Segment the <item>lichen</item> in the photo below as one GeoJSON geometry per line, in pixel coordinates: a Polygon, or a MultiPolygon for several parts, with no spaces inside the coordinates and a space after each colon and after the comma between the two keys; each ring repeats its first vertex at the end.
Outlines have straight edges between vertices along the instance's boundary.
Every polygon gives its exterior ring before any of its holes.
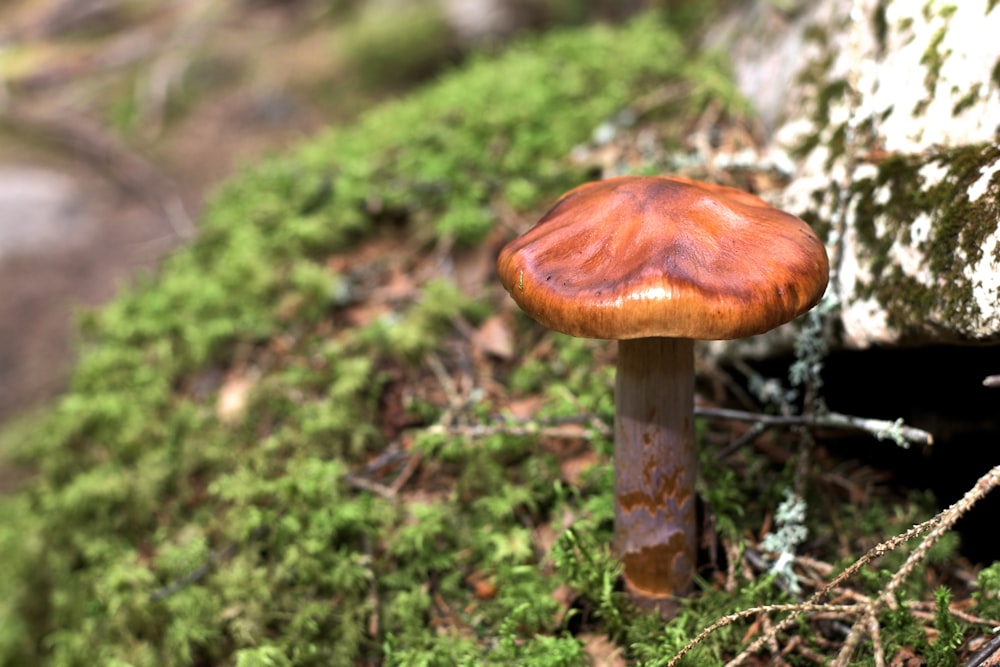
{"type": "Polygon", "coordinates": [[[982,83],[974,83],[966,92],[953,106],[952,111],[952,116],[958,116],[966,110],[974,106],[979,101],[982,88],[982,83]]]}
{"type": "MultiPolygon", "coordinates": [[[[813,25],[806,28],[805,41],[818,50],[818,55],[809,61],[800,71],[796,78],[796,84],[804,90],[813,92],[807,94],[811,108],[809,116],[811,123],[818,131],[803,136],[792,149],[792,154],[800,158],[806,156],[819,146],[826,144],[830,149],[830,160],[840,155],[837,148],[830,146],[823,131],[830,125],[832,109],[843,101],[850,88],[847,78],[831,75],[835,61],[835,54],[830,44],[828,34],[817,25],[813,25]]],[[[843,124],[834,131],[839,138],[837,142],[842,150],[846,128],[843,124]]]]}
{"type": "MultiPolygon", "coordinates": [[[[931,320],[949,321],[955,330],[974,330],[983,315],[973,295],[975,287],[965,268],[982,260],[984,243],[989,236],[997,232],[1000,210],[995,194],[987,192],[977,199],[970,198],[969,189],[982,176],[983,170],[1000,160],[1000,147],[993,144],[978,144],[945,149],[928,156],[893,156],[880,163],[876,176],[857,180],[851,187],[854,228],[871,278],[858,286],[857,297],[874,298],[887,312],[889,324],[900,330],[902,335],[915,334],[931,320]],[[926,284],[907,274],[891,261],[890,251],[896,244],[914,244],[923,255],[933,283],[926,284]],[[929,215],[933,221],[928,238],[916,241],[910,234],[912,223],[921,215],[929,215]],[[933,183],[923,174],[928,165],[942,169],[944,173],[933,183]]],[[[995,174],[992,184],[999,185],[995,174]]]]}
{"type": "Polygon", "coordinates": [[[872,12],[872,31],[875,37],[878,48],[879,56],[885,53],[887,46],[889,30],[889,24],[887,16],[887,0],[880,0],[872,12]]]}
{"type": "Polygon", "coordinates": [[[964,116],[975,122],[1000,86],[1000,60],[982,77],[964,81],[950,76],[955,40],[949,30],[956,26],[957,4],[931,0],[920,4],[918,13],[900,17],[888,3],[876,2],[865,25],[873,41],[863,56],[876,58],[875,67],[890,67],[887,50],[908,50],[919,88],[910,95],[888,96],[887,76],[870,77],[851,54],[839,51],[843,43],[817,25],[807,30],[805,40],[815,50],[798,75],[800,123],[790,123],[792,152],[805,164],[801,189],[789,188],[788,198],[799,203],[798,213],[834,244],[840,242],[839,220],[850,225],[851,252],[857,255],[859,276],[850,262],[843,284],[847,302],[872,300],[885,311],[885,323],[900,335],[927,340],[927,329],[940,323],[940,333],[979,339],[997,314],[990,306],[990,287],[972,273],[990,265],[983,252],[996,254],[990,239],[997,227],[996,185],[970,196],[969,188],[985,177],[983,169],[998,161],[996,142],[981,139],[973,144],[958,128],[951,134],[939,131],[945,118],[964,116]],[[964,143],[947,143],[954,134],[964,143]]]}
{"type": "Polygon", "coordinates": [[[934,97],[943,64],[950,54],[949,50],[941,51],[941,45],[947,33],[947,26],[942,26],[933,35],[920,60],[920,64],[926,68],[924,83],[927,96],[916,104],[912,112],[914,116],[922,115],[934,97]]]}

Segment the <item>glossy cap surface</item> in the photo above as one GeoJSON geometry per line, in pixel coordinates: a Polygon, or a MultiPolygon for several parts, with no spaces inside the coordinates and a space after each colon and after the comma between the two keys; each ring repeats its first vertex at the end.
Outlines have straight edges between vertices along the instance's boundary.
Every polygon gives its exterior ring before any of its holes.
{"type": "Polygon", "coordinates": [[[738,189],[674,177],[656,176],[623,176],[581,185],[562,196],[537,224],[501,249],[497,266],[501,282],[522,309],[546,327],[575,336],[611,339],[628,339],[658,336],[704,339],[732,339],[763,333],[810,309],[822,297],[828,281],[829,265],[824,245],[804,221],[738,189]]]}

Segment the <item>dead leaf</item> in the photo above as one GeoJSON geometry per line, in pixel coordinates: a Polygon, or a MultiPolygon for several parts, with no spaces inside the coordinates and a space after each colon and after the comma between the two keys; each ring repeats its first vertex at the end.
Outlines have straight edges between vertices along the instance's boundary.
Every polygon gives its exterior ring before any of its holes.
{"type": "Polygon", "coordinates": [[[501,316],[496,315],[486,319],[473,334],[472,343],[478,353],[495,357],[504,360],[509,360],[513,355],[513,340],[509,327],[501,316]]]}
{"type": "Polygon", "coordinates": [[[587,449],[580,453],[579,455],[564,459],[560,464],[561,476],[565,482],[573,486],[579,486],[582,481],[583,475],[593,467],[599,463],[599,458],[597,452],[592,449],[587,449]]]}
{"type": "Polygon", "coordinates": [[[890,667],[922,667],[926,664],[925,660],[918,655],[911,646],[904,646],[895,652],[889,662],[890,667]]]}
{"type": "Polygon", "coordinates": [[[477,294],[483,285],[495,281],[496,262],[494,244],[486,242],[467,247],[454,248],[451,254],[452,268],[455,281],[459,289],[466,294],[477,294]]]}
{"type": "Polygon", "coordinates": [[[578,516],[567,507],[564,507],[559,523],[555,525],[551,522],[539,525],[532,532],[532,540],[538,553],[545,557],[551,552],[559,537],[577,520],[578,516]]]}
{"type": "Polygon", "coordinates": [[[483,573],[476,571],[469,574],[466,578],[466,583],[472,587],[474,596],[481,600],[486,600],[494,598],[498,592],[497,585],[489,580],[483,573]]]}
{"type": "Polygon", "coordinates": [[[510,399],[507,404],[506,409],[514,419],[522,420],[533,419],[546,400],[540,395],[534,395],[522,398],[510,399]]]}
{"type": "Polygon", "coordinates": [[[569,614],[574,612],[572,611],[579,597],[576,591],[572,587],[567,584],[561,584],[552,592],[550,596],[561,608],[561,613],[557,614],[558,621],[558,625],[565,626],[569,614]]]}
{"type": "Polygon", "coordinates": [[[585,633],[578,636],[584,642],[584,650],[588,656],[590,665],[594,667],[625,667],[627,663],[622,654],[622,648],[603,635],[589,634],[585,633]]]}
{"type": "Polygon", "coordinates": [[[372,301],[368,301],[356,306],[352,306],[344,309],[343,314],[344,319],[347,324],[352,327],[365,327],[370,325],[378,319],[389,316],[393,313],[393,309],[387,303],[372,301]]]}
{"type": "Polygon", "coordinates": [[[393,267],[384,283],[374,291],[372,296],[376,300],[392,303],[396,303],[408,301],[415,299],[420,288],[412,277],[410,273],[399,267],[393,267]]]}
{"type": "Polygon", "coordinates": [[[242,417],[245,410],[247,396],[254,383],[253,379],[247,374],[229,375],[220,389],[216,405],[216,414],[219,420],[227,424],[235,423],[242,417]]]}

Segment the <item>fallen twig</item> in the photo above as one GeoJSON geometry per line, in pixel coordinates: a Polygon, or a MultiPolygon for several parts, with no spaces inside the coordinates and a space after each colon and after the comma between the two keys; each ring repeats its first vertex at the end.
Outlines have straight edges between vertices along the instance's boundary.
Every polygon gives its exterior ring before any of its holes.
{"type": "Polygon", "coordinates": [[[593,436],[578,428],[567,428],[578,425],[589,425],[604,437],[610,432],[606,425],[598,419],[581,416],[563,418],[547,420],[504,420],[489,424],[448,425],[439,422],[426,428],[424,432],[434,435],[453,435],[471,438],[482,438],[500,434],[512,436],[523,436],[536,435],[557,438],[576,438],[589,439],[593,436]]]}
{"type": "MultiPolygon", "coordinates": [[[[1000,627],[1000,622],[984,618],[968,613],[954,605],[949,608],[950,614],[971,625],[984,625],[996,630],[1000,627]]],[[[911,601],[906,604],[912,615],[919,618],[933,619],[936,613],[936,606],[934,602],[922,601],[911,601]]]]}
{"type": "Polygon", "coordinates": [[[1000,660],[998,660],[998,653],[1000,653],[1000,635],[997,635],[975,654],[965,667],[991,667],[1000,664],[1000,660]]]}
{"type": "MultiPolygon", "coordinates": [[[[933,444],[933,435],[921,429],[904,425],[899,420],[893,421],[857,417],[835,413],[828,413],[821,415],[792,415],[788,416],[772,415],[720,408],[696,407],[695,414],[702,417],[753,422],[755,427],[749,432],[756,436],[770,426],[806,426],[856,429],[870,433],[878,438],[900,438],[904,443],[933,444]]],[[[500,434],[511,435],[524,435],[541,434],[566,437],[551,428],[569,424],[587,424],[603,435],[611,434],[611,428],[598,418],[579,415],[553,420],[522,419],[512,420],[499,418],[494,423],[450,425],[440,422],[427,428],[427,432],[433,434],[449,434],[475,438],[500,434]]],[[[455,393],[453,387],[442,381],[448,395],[455,393]]]]}
{"type": "Polygon", "coordinates": [[[772,415],[720,408],[696,407],[695,412],[697,416],[744,421],[767,425],[828,427],[860,430],[870,433],[878,439],[890,438],[905,447],[912,443],[927,445],[933,444],[933,435],[921,429],[905,425],[901,420],[891,421],[858,417],[832,412],[813,415],[772,415]]]}

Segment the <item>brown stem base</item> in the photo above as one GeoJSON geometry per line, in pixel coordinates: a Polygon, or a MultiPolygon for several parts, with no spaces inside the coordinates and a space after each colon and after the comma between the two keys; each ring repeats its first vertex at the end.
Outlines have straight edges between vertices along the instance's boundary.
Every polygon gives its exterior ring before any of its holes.
{"type": "Polygon", "coordinates": [[[625,587],[632,601],[645,610],[657,610],[665,616],[673,615],[676,607],[674,600],[689,593],[692,584],[696,552],[695,496],[694,485],[697,469],[693,422],[694,367],[693,341],[688,339],[646,338],[619,341],[616,390],[615,449],[615,548],[623,562],[625,587]]]}

